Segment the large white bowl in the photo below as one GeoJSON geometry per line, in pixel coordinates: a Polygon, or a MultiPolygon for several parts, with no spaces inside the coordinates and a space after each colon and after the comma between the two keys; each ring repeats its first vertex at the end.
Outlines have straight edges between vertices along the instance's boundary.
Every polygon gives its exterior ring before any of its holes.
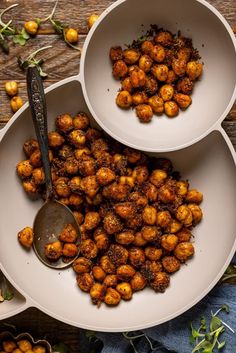
{"type": "Polygon", "coordinates": [[[217,10],[204,0],[118,0],[104,12],[98,21],[92,28],[85,41],[81,63],[82,85],[86,102],[91,113],[102,128],[109,134],[121,142],[132,147],[146,151],[159,152],[176,150],[191,145],[207,135],[214,125],[223,121],[233,104],[236,96],[236,51],[235,36],[227,22],[217,10]],[[165,116],[153,118],[150,124],[140,124],[133,110],[124,111],[117,107],[115,99],[121,84],[112,77],[112,67],[109,57],[109,51],[112,46],[128,44],[141,35],[142,31],[149,28],[152,23],[176,33],[180,30],[183,35],[192,38],[194,46],[198,49],[204,63],[204,72],[200,80],[195,86],[192,97],[193,103],[185,112],[180,112],[178,117],[170,119],[165,116]]]}

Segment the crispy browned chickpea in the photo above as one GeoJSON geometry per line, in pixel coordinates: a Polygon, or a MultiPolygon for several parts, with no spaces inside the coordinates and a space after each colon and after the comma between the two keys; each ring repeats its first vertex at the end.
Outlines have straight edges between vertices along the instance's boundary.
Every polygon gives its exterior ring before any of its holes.
{"type": "Polygon", "coordinates": [[[185,199],[187,202],[191,203],[195,203],[200,204],[202,202],[203,198],[203,194],[196,189],[192,189],[188,191],[186,196],[185,199]]]}
{"type": "Polygon", "coordinates": [[[144,41],[141,46],[141,49],[143,53],[149,55],[153,50],[154,46],[151,41],[144,41]]]}
{"type": "Polygon", "coordinates": [[[98,130],[94,128],[88,128],[88,130],[86,132],[86,141],[92,142],[96,140],[97,139],[101,138],[102,134],[101,131],[98,130]]]}
{"type": "Polygon", "coordinates": [[[30,164],[34,167],[41,167],[42,164],[41,159],[41,153],[39,149],[37,149],[31,154],[30,159],[30,164]]]}
{"type": "Polygon", "coordinates": [[[27,157],[29,158],[32,154],[34,151],[39,150],[39,146],[38,141],[37,141],[34,139],[30,139],[26,141],[23,146],[23,150],[26,156],[27,157]]]}
{"type": "Polygon", "coordinates": [[[66,243],[72,243],[76,242],[78,235],[76,230],[72,224],[67,224],[59,235],[59,240],[66,243]]]}
{"type": "Polygon", "coordinates": [[[127,49],[123,51],[123,59],[126,63],[127,64],[132,65],[136,63],[139,59],[140,58],[140,54],[137,50],[133,49],[127,49]]]}
{"type": "Polygon", "coordinates": [[[82,130],[86,130],[89,126],[89,118],[84,112],[80,112],[74,117],[73,122],[73,127],[76,129],[82,130]]]}
{"type": "Polygon", "coordinates": [[[161,237],[161,245],[165,250],[170,251],[174,250],[178,242],[178,237],[176,235],[172,234],[166,234],[161,237]]]}
{"type": "Polygon", "coordinates": [[[168,272],[169,273],[173,273],[179,270],[181,265],[179,260],[176,257],[172,256],[166,256],[162,259],[162,263],[164,270],[168,272]]]}
{"type": "Polygon", "coordinates": [[[188,78],[190,77],[183,77],[178,80],[176,88],[178,89],[176,90],[185,94],[191,94],[191,93],[193,89],[193,82],[188,78]]]}
{"type": "Polygon", "coordinates": [[[142,233],[143,232],[137,232],[135,235],[134,239],[133,244],[134,245],[138,247],[141,247],[147,244],[147,241],[143,238],[142,233]]]}
{"type": "Polygon", "coordinates": [[[117,266],[122,265],[127,263],[128,258],[129,254],[127,249],[123,246],[118,244],[112,244],[109,248],[107,254],[112,263],[117,266]]]}
{"type": "Polygon", "coordinates": [[[142,214],[138,213],[137,212],[133,218],[126,219],[125,224],[127,228],[135,230],[141,227],[143,222],[142,218],[142,214]]]}
{"type": "Polygon", "coordinates": [[[190,209],[189,209],[187,205],[183,205],[179,206],[176,213],[176,217],[180,222],[184,224],[184,226],[189,227],[192,225],[193,219],[192,213],[190,209]]]}
{"type": "Polygon", "coordinates": [[[164,101],[168,101],[172,99],[174,95],[174,90],[173,86],[169,84],[167,84],[163,85],[160,89],[160,94],[162,98],[164,101]]]}
{"type": "Polygon", "coordinates": [[[188,191],[189,183],[186,181],[177,181],[176,185],[177,187],[177,194],[181,196],[186,196],[186,195],[188,191]]]}
{"type": "Polygon", "coordinates": [[[94,283],[93,277],[88,273],[80,273],[82,274],[78,274],[76,278],[77,283],[80,289],[85,292],[89,292],[92,287],[94,283]]]}
{"type": "Polygon", "coordinates": [[[80,130],[73,130],[69,133],[68,138],[69,142],[74,146],[78,148],[85,145],[86,139],[86,137],[84,131],[80,130]]]}
{"type": "Polygon", "coordinates": [[[152,74],[160,81],[162,82],[166,81],[166,80],[168,76],[168,72],[169,70],[167,65],[162,64],[160,65],[154,65],[151,70],[152,74]]]}
{"type": "Polygon", "coordinates": [[[170,160],[166,158],[158,158],[154,159],[153,163],[155,167],[155,169],[160,169],[165,170],[169,175],[173,170],[173,166],[170,160]]]}
{"type": "Polygon", "coordinates": [[[150,179],[149,177],[150,182],[156,186],[156,187],[160,187],[164,182],[167,178],[168,175],[167,174],[165,170],[157,169],[155,170],[151,173],[150,179]]]}
{"type": "Polygon", "coordinates": [[[147,247],[146,247],[144,251],[145,253],[146,258],[152,261],[156,261],[160,259],[162,255],[163,250],[154,246],[149,246],[147,247]]]}
{"type": "Polygon", "coordinates": [[[68,182],[68,185],[70,189],[73,193],[80,193],[81,191],[81,177],[77,176],[74,176],[70,181],[66,181],[66,185],[68,182]]]}
{"type": "Polygon", "coordinates": [[[90,296],[92,300],[93,304],[95,304],[99,306],[100,304],[104,299],[105,294],[106,290],[106,288],[103,284],[99,283],[94,283],[91,288],[90,291],[90,296]]]}
{"type": "Polygon", "coordinates": [[[105,279],[106,275],[106,272],[99,266],[94,266],[92,269],[92,273],[95,280],[99,282],[101,282],[105,279]]]}
{"type": "Polygon", "coordinates": [[[41,345],[35,345],[32,349],[32,351],[28,351],[25,353],[46,353],[46,348],[41,345]]]}
{"type": "Polygon", "coordinates": [[[147,283],[145,278],[144,277],[140,272],[136,272],[133,277],[130,281],[130,284],[133,291],[134,292],[142,290],[146,285],[146,283],[147,283]]]}
{"type": "Polygon", "coordinates": [[[147,181],[149,174],[148,168],[145,166],[138,166],[134,168],[132,175],[135,180],[135,183],[142,185],[146,180],[147,181]]]}
{"type": "Polygon", "coordinates": [[[186,72],[190,79],[194,81],[195,80],[201,76],[203,69],[203,64],[199,62],[195,61],[191,61],[187,63],[187,65],[186,72]]]}
{"type": "Polygon", "coordinates": [[[67,158],[64,164],[64,168],[67,174],[72,175],[77,174],[79,170],[79,166],[77,161],[74,157],[70,157],[68,158],[67,158]]]}
{"type": "Polygon", "coordinates": [[[184,262],[194,254],[194,248],[192,243],[188,242],[182,242],[178,244],[174,250],[174,254],[176,258],[182,262],[184,262]]]}
{"type": "Polygon", "coordinates": [[[116,177],[115,173],[109,168],[103,167],[99,169],[98,170],[96,174],[97,180],[99,184],[103,186],[111,183],[116,177]]]}
{"type": "Polygon", "coordinates": [[[148,101],[148,102],[152,109],[154,113],[158,114],[162,114],[164,110],[164,102],[162,98],[157,95],[153,95],[155,96],[150,97],[148,101]]]}
{"type": "Polygon", "coordinates": [[[145,123],[150,122],[153,116],[153,111],[151,106],[146,104],[140,104],[136,106],[136,114],[139,119],[142,123],[145,123]]]}
{"type": "Polygon", "coordinates": [[[142,214],[143,220],[146,224],[150,225],[154,225],[156,222],[157,211],[156,211],[155,207],[151,206],[149,206],[147,205],[144,209],[142,214]]]}
{"type": "Polygon", "coordinates": [[[80,206],[84,201],[84,200],[83,196],[73,193],[69,196],[69,205],[74,206],[75,208],[80,206]]]}
{"type": "Polygon", "coordinates": [[[104,271],[108,274],[115,274],[115,266],[114,264],[108,255],[105,255],[100,258],[100,265],[104,271]]]}
{"type": "Polygon", "coordinates": [[[185,60],[178,59],[174,58],[176,59],[173,59],[172,63],[172,67],[173,71],[177,74],[176,75],[180,76],[180,77],[185,75],[186,71],[187,65],[185,60]]]}
{"type": "Polygon", "coordinates": [[[150,71],[151,67],[152,67],[153,61],[149,55],[145,54],[141,56],[139,60],[139,65],[140,69],[142,69],[145,73],[149,71],[150,71]]]}
{"type": "Polygon", "coordinates": [[[192,234],[191,233],[187,228],[185,228],[181,229],[178,233],[177,231],[176,235],[178,238],[178,242],[189,242],[191,238],[192,234]]]}
{"type": "Polygon", "coordinates": [[[97,193],[99,189],[99,186],[97,181],[96,176],[87,176],[81,180],[81,185],[80,183],[81,188],[89,197],[93,198],[97,193]]]}
{"type": "Polygon", "coordinates": [[[121,296],[122,299],[125,300],[130,300],[132,297],[132,290],[131,285],[127,282],[123,282],[119,283],[116,287],[117,292],[118,291],[121,296]]]}
{"type": "Polygon", "coordinates": [[[142,237],[148,242],[153,242],[157,240],[158,240],[159,236],[160,236],[160,232],[158,228],[154,226],[145,226],[141,229],[142,237]]]}
{"type": "Polygon", "coordinates": [[[149,75],[150,76],[146,76],[145,84],[144,87],[143,86],[145,92],[149,95],[155,95],[158,89],[158,83],[157,81],[153,76],[149,75]]]}
{"type": "Polygon", "coordinates": [[[178,77],[174,71],[173,70],[169,70],[168,73],[168,74],[167,78],[165,82],[168,84],[171,84],[175,82],[178,78],[178,77]]]}
{"type": "Polygon", "coordinates": [[[85,218],[84,225],[87,230],[91,230],[97,227],[100,222],[100,217],[98,212],[88,212],[87,214],[86,212],[85,218]]]}
{"type": "Polygon", "coordinates": [[[10,103],[11,108],[14,113],[18,111],[23,105],[24,104],[22,98],[19,96],[15,96],[11,98],[10,103]]]}
{"type": "Polygon", "coordinates": [[[176,93],[174,96],[174,99],[175,101],[182,110],[186,109],[191,105],[192,101],[191,97],[188,95],[180,93],[176,93]]]}
{"type": "Polygon", "coordinates": [[[123,91],[128,91],[130,93],[134,92],[133,91],[133,86],[132,86],[130,77],[126,77],[122,82],[122,87],[123,91]]]}
{"type": "Polygon", "coordinates": [[[140,270],[141,274],[144,276],[145,280],[149,283],[154,279],[156,271],[157,272],[163,271],[162,270],[162,266],[161,262],[158,261],[154,261],[146,260],[144,264],[142,266],[140,270]]]}
{"type": "Polygon", "coordinates": [[[133,70],[130,74],[130,78],[132,86],[135,88],[139,88],[144,86],[145,85],[146,75],[144,71],[140,69],[136,69],[138,70],[133,70]]]}
{"type": "Polygon", "coordinates": [[[125,149],[124,147],[123,153],[127,158],[129,163],[132,164],[136,164],[140,161],[142,157],[142,153],[140,151],[127,147],[125,149]]]}
{"type": "Polygon", "coordinates": [[[129,199],[130,201],[135,203],[138,209],[145,207],[148,203],[147,197],[144,195],[138,192],[134,192],[130,194],[129,199]]]}
{"type": "Polygon", "coordinates": [[[91,158],[93,157],[86,155],[88,154],[83,154],[78,160],[78,167],[79,173],[83,176],[85,176],[94,175],[96,171],[96,164],[94,158],[91,158]]]}
{"type": "MultiPolygon", "coordinates": [[[[81,148],[79,148],[74,151],[74,155],[77,160],[80,160],[82,156],[87,155],[87,156],[91,154],[91,150],[90,152],[89,148],[85,147],[81,148]]],[[[67,158],[70,157],[69,155],[67,158]]]]}
{"type": "Polygon", "coordinates": [[[118,203],[114,205],[114,209],[117,215],[118,214],[121,218],[126,219],[133,218],[135,215],[137,211],[136,205],[134,203],[130,202],[125,202],[121,203],[118,203]]]}
{"type": "Polygon", "coordinates": [[[45,174],[43,168],[35,168],[32,173],[32,176],[33,180],[37,186],[38,185],[44,184],[45,180],[45,174]]]}
{"type": "Polygon", "coordinates": [[[203,214],[201,209],[198,205],[193,203],[194,204],[188,204],[188,208],[191,210],[193,218],[193,224],[195,225],[201,221],[203,214]]]}
{"type": "Polygon", "coordinates": [[[72,117],[68,114],[63,114],[65,115],[61,115],[56,118],[56,122],[55,123],[58,130],[63,132],[66,133],[73,129],[73,121],[72,117]]]}
{"type": "Polygon", "coordinates": [[[54,184],[55,190],[58,196],[61,197],[67,197],[71,194],[71,190],[69,184],[68,186],[69,179],[65,177],[59,177],[55,182],[54,184]]]}
{"type": "Polygon", "coordinates": [[[182,228],[182,224],[181,223],[177,221],[172,219],[170,223],[168,225],[166,229],[167,232],[173,234],[173,233],[177,233],[182,228]]]}
{"type": "MultiPolygon", "coordinates": [[[[18,348],[15,349],[11,352],[14,353],[23,353],[21,352],[23,351],[18,348]]],[[[28,350],[27,353],[34,353],[33,350],[28,350]]],[[[4,351],[0,351],[0,353],[7,353],[4,351]]]]}
{"type": "Polygon", "coordinates": [[[104,302],[108,305],[113,306],[118,305],[121,299],[121,297],[119,293],[116,289],[109,287],[108,287],[106,291],[105,297],[104,298],[104,302]]]}
{"type": "Polygon", "coordinates": [[[153,280],[150,282],[150,286],[157,292],[159,292],[163,293],[169,285],[170,279],[169,275],[165,272],[156,272],[155,271],[153,280]]]}
{"type": "Polygon", "coordinates": [[[139,92],[137,92],[132,95],[132,101],[133,105],[137,105],[146,103],[148,100],[148,98],[145,92],[143,91],[139,92]]]}
{"type": "Polygon", "coordinates": [[[174,202],[176,197],[176,184],[170,180],[168,183],[168,181],[163,185],[159,188],[159,192],[158,196],[161,202],[166,203],[174,202]]]}
{"type": "Polygon", "coordinates": [[[104,153],[104,152],[109,150],[109,146],[107,142],[104,138],[101,138],[94,140],[91,145],[91,150],[96,159],[97,158],[99,157],[101,152],[104,153]]]}
{"type": "Polygon", "coordinates": [[[16,167],[16,170],[19,177],[23,179],[31,176],[33,171],[33,167],[28,159],[23,161],[19,162],[16,167]]]}
{"type": "Polygon", "coordinates": [[[135,183],[135,181],[133,177],[127,176],[121,176],[119,179],[120,184],[125,185],[127,185],[131,187],[131,188],[134,187],[135,183]]]}
{"type": "Polygon", "coordinates": [[[49,243],[45,245],[45,256],[51,261],[56,261],[61,257],[62,253],[62,243],[59,241],[54,241],[56,242],[49,243]]]}
{"type": "Polygon", "coordinates": [[[126,184],[114,182],[114,183],[104,187],[102,193],[103,196],[109,199],[112,199],[118,201],[122,201],[126,199],[127,198],[130,191],[130,186],[126,184]]]}
{"type": "Polygon", "coordinates": [[[123,51],[121,47],[119,46],[115,47],[112,47],[110,50],[110,59],[113,61],[117,61],[122,59],[123,57],[123,51]]]}
{"type": "Polygon", "coordinates": [[[104,278],[103,284],[108,287],[116,287],[116,286],[118,282],[118,280],[117,275],[113,274],[109,274],[111,275],[106,275],[105,280],[104,278]]]}
{"type": "Polygon", "coordinates": [[[168,226],[172,219],[170,212],[166,210],[167,211],[163,211],[157,212],[157,225],[161,227],[162,228],[166,228],[168,226]]]}
{"type": "Polygon", "coordinates": [[[74,216],[79,226],[80,225],[82,224],[84,220],[84,216],[81,212],[75,211],[73,211],[74,216]]]}
{"type": "Polygon", "coordinates": [[[170,32],[166,31],[160,31],[154,38],[154,40],[155,42],[160,44],[164,46],[168,46],[172,44],[173,38],[172,34],[170,32]]]}
{"type": "Polygon", "coordinates": [[[166,115],[171,118],[177,116],[179,112],[179,108],[176,102],[174,101],[168,101],[164,103],[164,110],[166,115]]]}
{"type": "Polygon", "coordinates": [[[24,187],[25,192],[31,195],[36,195],[38,193],[38,189],[36,184],[35,184],[33,180],[24,180],[22,183],[23,189],[24,187]]]}
{"type": "Polygon", "coordinates": [[[188,47],[184,47],[180,49],[177,54],[177,58],[181,60],[183,60],[187,62],[189,61],[192,53],[192,49],[188,47]]]}
{"type": "Polygon", "coordinates": [[[104,228],[107,232],[109,234],[114,234],[121,231],[123,229],[123,225],[120,219],[116,214],[112,212],[108,212],[104,218],[103,220],[104,228]]]}
{"type": "Polygon", "coordinates": [[[117,96],[116,99],[116,103],[119,107],[123,109],[127,109],[131,107],[132,103],[132,98],[131,94],[127,91],[120,91],[117,96]]]}
{"type": "Polygon", "coordinates": [[[80,245],[80,248],[81,254],[85,257],[89,259],[95,258],[97,256],[98,250],[97,246],[96,245],[93,240],[89,239],[85,239],[87,240],[82,241],[80,245]]]}
{"type": "Polygon", "coordinates": [[[139,71],[139,69],[140,69],[138,65],[132,65],[128,67],[128,71],[129,75],[134,71],[139,71]]]}
{"type": "Polygon", "coordinates": [[[8,95],[8,96],[12,97],[18,94],[18,85],[16,81],[7,81],[5,84],[5,90],[8,95]]]}
{"type": "Polygon", "coordinates": [[[150,57],[155,61],[159,63],[163,62],[165,58],[166,55],[165,50],[163,46],[159,44],[155,44],[151,52],[150,53],[150,57]]]}
{"type": "Polygon", "coordinates": [[[71,257],[75,257],[77,255],[78,251],[78,246],[77,248],[76,244],[72,243],[65,243],[63,247],[62,254],[63,256],[71,258],[71,257]]]}
{"type": "Polygon", "coordinates": [[[27,248],[29,248],[31,247],[33,243],[34,237],[33,229],[30,227],[26,227],[19,232],[18,233],[18,239],[21,245],[22,245],[27,248]]]}
{"type": "Polygon", "coordinates": [[[131,244],[134,240],[135,236],[134,238],[134,232],[131,230],[126,230],[128,231],[124,231],[115,235],[116,242],[122,245],[127,245],[131,244]]]}
{"type": "Polygon", "coordinates": [[[114,77],[114,78],[119,79],[124,78],[128,73],[128,68],[126,64],[123,60],[118,60],[114,62],[112,73],[114,77]]]}
{"type": "Polygon", "coordinates": [[[48,143],[49,147],[54,148],[52,149],[56,148],[55,149],[60,147],[65,141],[65,140],[58,132],[54,131],[48,133],[48,143]]]}
{"type": "Polygon", "coordinates": [[[131,247],[129,250],[129,260],[132,266],[136,267],[140,267],[145,261],[145,254],[143,250],[141,248],[137,247],[131,247]]]}
{"type": "Polygon", "coordinates": [[[124,264],[126,265],[120,265],[117,269],[116,271],[118,279],[122,281],[130,281],[132,277],[133,277],[135,273],[135,269],[130,265],[128,264],[124,264]]]}
{"type": "Polygon", "coordinates": [[[92,261],[84,257],[80,257],[74,261],[72,265],[73,269],[77,274],[88,273],[91,271],[92,263],[92,261]]]}
{"type": "Polygon", "coordinates": [[[27,351],[32,349],[32,344],[28,341],[30,340],[23,339],[18,341],[17,340],[17,344],[19,348],[22,352],[27,352],[27,351]]]}

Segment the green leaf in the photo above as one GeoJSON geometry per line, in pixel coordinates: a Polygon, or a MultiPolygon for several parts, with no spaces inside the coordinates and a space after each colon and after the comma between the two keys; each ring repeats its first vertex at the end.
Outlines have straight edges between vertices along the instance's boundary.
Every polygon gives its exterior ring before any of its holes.
{"type": "Polygon", "coordinates": [[[1,46],[3,51],[7,54],[9,54],[9,47],[7,41],[4,39],[0,38],[0,46],[1,46]]]}
{"type": "Polygon", "coordinates": [[[206,333],[205,337],[206,341],[211,342],[212,340],[213,339],[211,334],[210,333],[206,333]]]}
{"type": "Polygon", "coordinates": [[[40,18],[37,18],[33,20],[38,24],[39,27],[42,21],[40,18]]]}
{"type": "Polygon", "coordinates": [[[5,301],[6,300],[9,301],[13,299],[14,295],[12,291],[11,293],[9,290],[7,290],[3,293],[3,297],[5,301]]]}
{"type": "Polygon", "coordinates": [[[69,347],[65,344],[61,342],[57,344],[52,347],[53,348],[53,352],[56,353],[54,352],[63,353],[70,353],[70,351],[69,347]]]}
{"type": "Polygon", "coordinates": [[[23,38],[27,40],[31,37],[30,36],[26,31],[24,27],[20,33],[23,38]]]}
{"type": "Polygon", "coordinates": [[[207,328],[206,324],[206,320],[204,316],[202,316],[200,320],[200,325],[201,323],[200,330],[204,330],[204,332],[207,328]]]}
{"type": "Polygon", "coordinates": [[[24,46],[26,42],[26,40],[20,35],[15,35],[13,38],[13,42],[16,44],[21,44],[19,45],[24,46]]]}
{"type": "Polygon", "coordinates": [[[221,309],[227,313],[229,313],[230,309],[228,305],[227,304],[223,304],[221,307],[221,309]]]}
{"type": "Polygon", "coordinates": [[[218,316],[213,316],[210,322],[210,330],[211,332],[217,330],[221,325],[221,321],[218,316]]]}
{"type": "Polygon", "coordinates": [[[95,332],[94,331],[86,330],[85,335],[88,340],[91,340],[92,338],[96,337],[95,332]]]}
{"type": "Polygon", "coordinates": [[[224,341],[220,342],[219,341],[217,347],[219,350],[222,349],[224,347],[226,342],[224,341]]]}

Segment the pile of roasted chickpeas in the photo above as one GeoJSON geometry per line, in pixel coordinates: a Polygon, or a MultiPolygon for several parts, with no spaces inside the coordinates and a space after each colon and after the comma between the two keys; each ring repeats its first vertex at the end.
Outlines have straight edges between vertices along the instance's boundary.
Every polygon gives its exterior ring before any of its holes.
{"type": "MultiPolygon", "coordinates": [[[[99,305],[102,301],[109,305],[117,305],[122,300],[128,300],[132,298],[133,293],[149,286],[157,292],[164,292],[170,281],[170,275],[178,270],[194,253],[194,247],[191,241],[192,229],[202,220],[202,212],[199,206],[203,198],[202,193],[195,189],[190,189],[188,181],[180,180],[179,174],[173,171],[172,163],[169,159],[149,157],[141,152],[127,147],[107,137],[100,131],[91,127],[89,119],[83,112],[74,117],[67,114],[56,117],[56,130],[49,133],[48,137],[52,176],[55,196],[57,199],[71,208],[80,226],[81,238],[80,255],[72,264],[80,290],[90,294],[93,303],[99,305]]],[[[16,168],[24,189],[30,195],[45,195],[44,176],[38,142],[32,138],[24,143],[23,149],[27,158],[18,164],[16,168]]]]}
{"type": "Polygon", "coordinates": [[[177,116],[180,110],[186,110],[192,102],[191,95],[194,85],[201,75],[203,70],[203,65],[199,60],[200,58],[198,52],[193,48],[192,41],[188,38],[183,37],[180,33],[174,36],[171,32],[158,28],[151,30],[147,36],[148,40],[141,40],[135,41],[127,49],[123,50],[120,46],[110,48],[110,56],[113,66],[112,71],[114,78],[121,81],[121,89],[116,98],[116,102],[119,107],[123,109],[135,108],[137,116],[142,123],[146,123],[151,121],[153,114],[160,115],[164,113],[170,118],[177,116]]]}
{"type": "Polygon", "coordinates": [[[27,339],[14,340],[12,339],[5,339],[7,340],[3,340],[3,342],[0,342],[0,348],[2,353],[20,353],[24,352],[31,353],[45,353],[48,351],[47,350],[43,345],[39,344],[33,344],[27,339]]]}

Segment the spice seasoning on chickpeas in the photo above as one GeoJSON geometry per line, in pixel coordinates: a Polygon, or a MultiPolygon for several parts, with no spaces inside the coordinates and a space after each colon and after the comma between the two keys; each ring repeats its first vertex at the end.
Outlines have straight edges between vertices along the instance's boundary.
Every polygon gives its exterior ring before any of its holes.
{"type": "Polygon", "coordinates": [[[167,30],[160,29],[152,25],[146,35],[135,41],[126,49],[123,50],[120,46],[110,48],[110,57],[113,67],[112,71],[114,78],[121,81],[121,89],[116,98],[116,102],[117,106],[123,109],[128,109],[135,106],[136,114],[140,122],[147,123],[151,121],[154,114],[159,115],[165,113],[167,117],[171,118],[175,117],[179,114],[179,110],[186,110],[192,103],[191,95],[194,85],[201,75],[203,70],[203,64],[199,61],[200,57],[197,50],[193,48],[192,40],[181,35],[180,31],[176,36],[167,30]]]}
{"type": "MultiPolygon", "coordinates": [[[[102,132],[91,127],[88,116],[81,112],[74,117],[67,113],[56,118],[56,131],[49,132],[51,170],[53,175],[54,197],[71,208],[80,226],[81,239],[79,256],[72,265],[78,287],[90,295],[92,303],[100,306],[102,302],[110,306],[118,305],[122,300],[129,301],[135,292],[142,290],[147,286],[160,293],[164,292],[170,283],[171,275],[180,269],[182,264],[194,255],[194,246],[191,241],[193,228],[201,221],[203,215],[200,205],[203,199],[202,193],[194,188],[190,188],[189,182],[180,179],[179,173],[173,172],[172,162],[165,158],[152,158],[139,151],[124,146],[104,136],[102,132]]],[[[45,195],[45,188],[38,143],[33,138],[24,143],[25,160],[18,163],[16,169],[25,191],[30,195],[45,195]]],[[[47,244],[45,251],[49,260],[55,261],[62,257],[69,259],[76,254],[78,235],[69,223],[54,243],[47,244]]],[[[149,99],[155,109],[164,109],[171,101],[165,99],[173,94],[168,83],[162,86],[162,99],[158,94],[155,99],[149,99]]],[[[32,230],[28,227],[19,233],[19,240],[25,246],[30,246],[32,230]]],[[[120,57],[120,49],[113,50],[112,55],[120,57]]],[[[133,56],[126,52],[127,60],[132,61],[133,56]]],[[[163,35],[162,39],[170,40],[170,36],[163,35]]],[[[153,46],[146,45],[145,51],[149,50],[153,46]]],[[[147,105],[143,103],[137,106],[147,105]]]]}

